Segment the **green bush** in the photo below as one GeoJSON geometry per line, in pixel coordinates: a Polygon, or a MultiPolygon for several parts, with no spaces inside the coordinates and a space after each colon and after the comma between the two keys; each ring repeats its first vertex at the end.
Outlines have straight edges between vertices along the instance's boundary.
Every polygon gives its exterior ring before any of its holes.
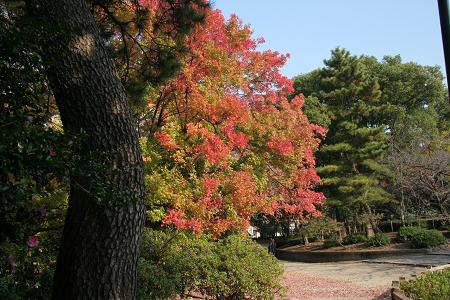
{"type": "Polygon", "coordinates": [[[323,245],[324,245],[325,248],[329,248],[334,247],[339,245],[339,242],[335,239],[329,239],[325,240],[323,245]]]}
{"type": "Polygon", "coordinates": [[[207,283],[207,289],[202,290],[217,299],[274,299],[274,292],[282,292],[284,289],[278,281],[283,273],[283,268],[279,263],[272,255],[268,254],[267,250],[249,239],[240,236],[234,235],[218,241],[217,244],[217,254],[220,262],[219,268],[224,276],[224,282],[213,282],[207,283]]]}
{"type": "Polygon", "coordinates": [[[367,244],[370,246],[374,247],[378,247],[388,245],[390,244],[390,239],[386,234],[380,233],[376,233],[375,235],[368,239],[367,244]]]}
{"type": "Polygon", "coordinates": [[[410,221],[406,223],[415,227],[423,228],[424,229],[428,229],[428,225],[426,220],[418,219],[416,220],[410,220],[410,221]]]}
{"type": "Polygon", "coordinates": [[[53,276],[57,251],[59,240],[59,235],[48,232],[39,234],[39,246],[31,248],[26,245],[19,245],[8,241],[4,242],[0,245],[0,257],[5,259],[0,266],[0,298],[5,300],[28,299],[50,299],[52,290],[53,276]]]}
{"type": "Polygon", "coordinates": [[[138,287],[139,299],[163,299],[174,298],[189,289],[191,284],[189,274],[195,277],[209,278],[210,271],[218,265],[213,259],[212,248],[205,240],[200,239],[194,244],[192,239],[187,236],[173,232],[169,232],[145,229],[141,249],[141,255],[138,266],[138,287]]]}
{"type": "Polygon", "coordinates": [[[450,299],[450,269],[439,272],[427,273],[421,276],[417,279],[413,281],[406,281],[401,283],[400,286],[407,296],[413,299],[430,300],[446,300],[450,299]]]}
{"type": "Polygon", "coordinates": [[[422,248],[435,247],[447,243],[447,240],[444,235],[440,231],[436,230],[424,230],[426,229],[418,231],[411,237],[411,244],[412,244],[414,248],[422,248]]]}
{"type": "Polygon", "coordinates": [[[399,231],[396,238],[400,241],[405,241],[410,240],[413,247],[416,248],[423,248],[434,247],[445,244],[447,240],[444,235],[440,231],[436,230],[430,230],[418,227],[402,227],[399,231]]]}
{"type": "Polygon", "coordinates": [[[282,294],[284,288],[280,285],[279,280],[283,272],[283,268],[273,256],[269,254],[267,250],[248,238],[232,235],[217,241],[212,241],[205,238],[198,238],[179,231],[164,231],[146,230],[144,235],[138,272],[139,276],[139,299],[169,299],[178,297],[185,298],[189,292],[196,292],[213,299],[274,299],[276,293],[282,294]]]}
{"type": "Polygon", "coordinates": [[[367,242],[368,238],[363,234],[354,233],[356,234],[351,234],[347,236],[343,239],[343,244],[346,245],[355,244],[360,243],[367,242]]]}
{"type": "Polygon", "coordinates": [[[56,113],[54,103],[38,48],[44,37],[39,26],[32,26],[28,17],[13,13],[9,16],[8,9],[2,4],[0,20],[0,44],[2,48],[0,52],[0,94],[2,110],[0,114],[0,269],[0,298],[5,300],[14,299],[50,299],[53,271],[60,238],[52,240],[55,232],[48,230],[41,232],[43,228],[49,229],[59,227],[63,223],[53,222],[54,215],[65,210],[61,202],[54,201],[48,197],[55,189],[67,187],[70,172],[76,159],[73,150],[77,149],[76,139],[67,132],[63,132],[56,119],[50,118],[56,113]],[[26,244],[31,235],[40,244],[32,246],[26,244]]]}
{"type": "Polygon", "coordinates": [[[323,217],[314,217],[304,221],[300,226],[298,230],[298,233],[303,236],[307,236],[310,242],[320,240],[328,239],[336,237],[336,233],[341,229],[341,224],[334,219],[322,216],[323,217]]]}
{"type": "Polygon", "coordinates": [[[31,247],[27,245],[26,241],[5,239],[0,241],[0,298],[5,300],[20,299],[51,299],[53,275],[61,236],[62,227],[64,220],[68,195],[66,191],[55,184],[53,191],[49,188],[35,197],[35,202],[47,208],[45,218],[41,218],[41,226],[45,228],[52,228],[56,229],[40,232],[36,234],[38,245],[31,247]]]}
{"type": "Polygon", "coordinates": [[[277,237],[275,238],[276,246],[277,248],[293,246],[302,244],[304,243],[304,239],[305,238],[296,236],[294,237],[277,237]]]}
{"type": "Polygon", "coordinates": [[[418,227],[409,226],[407,227],[401,227],[398,232],[397,235],[397,240],[401,242],[408,241],[410,241],[412,237],[418,233],[419,232],[425,230],[424,228],[418,227]]]}

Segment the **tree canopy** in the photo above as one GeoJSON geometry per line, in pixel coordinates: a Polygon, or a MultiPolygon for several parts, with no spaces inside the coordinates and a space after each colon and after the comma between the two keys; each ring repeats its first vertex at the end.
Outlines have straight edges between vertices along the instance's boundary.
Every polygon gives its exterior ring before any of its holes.
{"type": "MultiPolygon", "coordinates": [[[[439,151],[447,151],[441,141],[448,138],[448,110],[447,90],[443,83],[443,76],[438,67],[422,66],[413,62],[403,63],[400,56],[385,56],[381,62],[373,57],[365,56],[355,57],[344,49],[337,48],[331,52],[331,58],[324,61],[325,67],[294,78],[295,96],[303,92],[305,96],[305,112],[311,120],[328,128],[327,136],[317,154],[318,165],[317,169],[323,180],[324,185],[321,189],[327,198],[327,207],[332,215],[342,213],[341,218],[351,215],[364,203],[381,211],[388,211],[392,208],[404,216],[404,196],[396,187],[400,180],[398,168],[406,167],[407,163],[402,167],[399,159],[401,152],[405,159],[419,156],[426,160],[436,156],[439,151]],[[429,145],[437,151],[426,154],[425,145],[429,145]]],[[[420,194],[422,198],[433,197],[420,194]]]]}
{"type": "Polygon", "coordinates": [[[296,219],[317,214],[317,206],[322,205],[323,195],[312,190],[320,180],[315,171],[315,160],[312,154],[325,134],[324,128],[310,123],[302,111],[303,97],[299,96],[289,101],[286,95],[293,91],[292,82],[280,73],[279,69],[285,62],[287,57],[272,51],[257,51],[257,46],[264,40],[251,38],[251,29],[235,16],[226,21],[219,10],[212,10],[206,15],[205,22],[197,26],[186,42],[189,54],[184,57],[182,70],[176,78],[159,87],[149,89],[147,95],[147,106],[141,118],[145,137],[144,157],[149,166],[148,186],[154,187],[148,203],[155,208],[148,213],[156,221],[162,218],[163,224],[173,224],[177,227],[212,233],[217,235],[230,230],[245,231],[252,216],[256,213],[291,215],[296,219]],[[164,215],[163,207],[169,208],[169,215],[164,215]],[[153,147],[156,141],[160,147],[153,147]]]}
{"type": "Polygon", "coordinates": [[[363,63],[357,58],[344,49],[338,48],[332,51],[331,58],[324,61],[325,67],[304,76],[296,77],[296,87],[301,89],[306,97],[306,106],[305,111],[311,113],[311,117],[327,126],[327,135],[317,153],[318,171],[323,177],[323,184],[321,188],[327,198],[327,203],[333,214],[339,214],[341,218],[356,213],[367,206],[377,203],[384,203],[390,200],[390,195],[383,187],[382,181],[385,175],[386,170],[380,163],[384,150],[388,147],[385,132],[386,128],[384,124],[377,124],[376,119],[385,105],[380,102],[381,93],[380,86],[377,80],[371,77],[369,72],[363,63]]]}

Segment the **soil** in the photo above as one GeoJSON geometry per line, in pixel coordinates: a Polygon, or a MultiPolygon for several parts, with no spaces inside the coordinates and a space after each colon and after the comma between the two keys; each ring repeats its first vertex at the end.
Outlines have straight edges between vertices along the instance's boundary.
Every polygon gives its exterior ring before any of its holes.
{"type": "MultiPolygon", "coordinates": [[[[349,245],[345,245],[328,248],[324,248],[322,242],[315,242],[307,245],[299,245],[282,248],[284,250],[292,250],[306,252],[310,251],[319,252],[348,252],[381,251],[413,249],[409,242],[399,243],[394,243],[389,245],[378,247],[370,247],[363,243],[349,245]]],[[[449,246],[445,247],[449,249],[449,246]]]]}

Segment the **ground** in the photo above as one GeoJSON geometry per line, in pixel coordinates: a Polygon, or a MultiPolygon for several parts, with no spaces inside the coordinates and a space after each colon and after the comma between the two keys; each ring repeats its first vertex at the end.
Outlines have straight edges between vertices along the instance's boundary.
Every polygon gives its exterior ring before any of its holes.
{"type": "Polygon", "coordinates": [[[406,277],[423,272],[429,267],[440,266],[450,263],[450,250],[443,250],[429,254],[401,256],[396,257],[354,262],[316,263],[283,262],[286,270],[284,278],[284,282],[288,288],[287,298],[291,300],[324,299],[342,300],[357,299],[390,299],[390,288],[393,280],[399,280],[399,277],[406,277]]]}
{"type": "Polygon", "coordinates": [[[397,243],[393,243],[385,246],[377,247],[370,247],[366,245],[366,243],[353,244],[349,245],[345,245],[328,248],[324,248],[323,242],[314,242],[307,245],[298,245],[282,248],[282,249],[286,250],[305,251],[328,252],[341,252],[364,251],[382,251],[393,250],[412,249],[412,248],[409,242],[397,243]]]}

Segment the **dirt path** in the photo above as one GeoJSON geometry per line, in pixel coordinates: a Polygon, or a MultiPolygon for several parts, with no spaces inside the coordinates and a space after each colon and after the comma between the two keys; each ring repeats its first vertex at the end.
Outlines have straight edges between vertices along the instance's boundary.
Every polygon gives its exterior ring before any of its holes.
{"type": "Polygon", "coordinates": [[[284,282],[288,289],[287,297],[289,300],[326,299],[341,300],[356,299],[360,300],[369,299],[390,299],[390,289],[393,280],[399,280],[399,277],[408,277],[412,275],[417,275],[423,272],[429,267],[436,267],[450,264],[450,249],[442,249],[425,254],[421,254],[394,256],[374,259],[370,259],[366,261],[323,263],[306,263],[282,261],[285,268],[284,282]]]}
{"type": "Polygon", "coordinates": [[[390,299],[389,293],[392,280],[397,280],[401,276],[406,276],[423,272],[426,268],[422,267],[388,264],[384,264],[360,262],[315,263],[283,262],[286,270],[284,280],[284,282],[288,288],[287,298],[291,300],[316,299],[331,299],[335,300],[342,299],[390,299]]]}

